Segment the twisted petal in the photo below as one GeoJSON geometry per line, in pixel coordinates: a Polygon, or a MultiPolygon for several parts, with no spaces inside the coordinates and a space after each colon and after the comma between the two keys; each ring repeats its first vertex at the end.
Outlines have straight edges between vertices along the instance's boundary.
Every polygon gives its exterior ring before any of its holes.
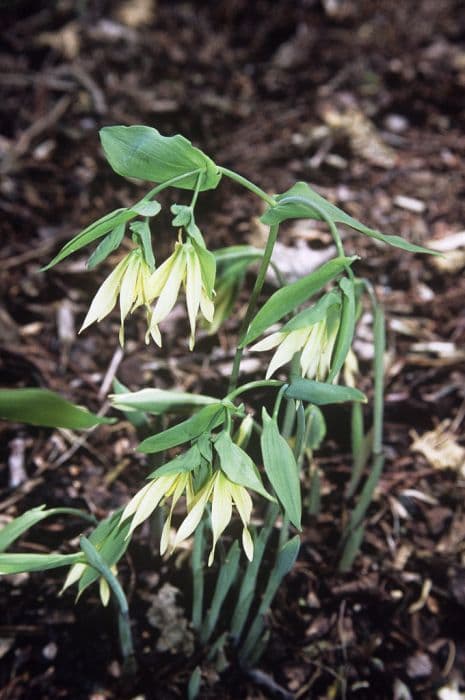
{"type": "Polygon", "coordinates": [[[219,538],[226,528],[230,521],[232,516],[232,499],[230,491],[230,482],[221,470],[216,475],[213,490],[211,519],[213,536],[213,544],[208,561],[208,566],[212,566],[216,545],[219,538]]]}
{"type": "Polygon", "coordinates": [[[139,524],[149,517],[170,488],[178,476],[177,475],[162,476],[153,480],[136,494],[126,507],[122,515],[121,522],[134,514],[127,537],[128,538],[139,524]]]}
{"type": "Polygon", "coordinates": [[[116,304],[122,279],[128,264],[128,260],[129,256],[125,256],[115,268],[109,276],[104,281],[97,292],[93,300],[79,332],[81,332],[95,321],[99,321],[111,312],[116,304]]]}
{"type": "Polygon", "coordinates": [[[172,265],[165,285],[161,291],[157,302],[153,311],[151,323],[158,324],[167,317],[174,306],[178,296],[180,287],[185,275],[186,267],[186,262],[184,250],[180,247],[173,257],[172,265]]]}
{"type": "Polygon", "coordinates": [[[174,547],[190,536],[194,531],[198,525],[201,519],[207,502],[211,494],[214,483],[213,479],[210,479],[197,495],[192,504],[191,509],[179,528],[175,538],[174,547]]]}
{"type": "Polygon", "coordinates": [[[265,338],[252,346],[250,348],[251,351],[267,351],[274,348],[281,343],[285,336],[285,333],[279,332],[275,332],[265,338]]]}
{"type": "MultiPolygon", "coordinates": [[[[182,495],[186,487],[189,480],[189,473],[184,473],[179,475],[175,483],[170,490],[174,490],[172,494],[172,499],[171,506],[163,528],[160,543],[160,554],[163,556],[168,547],[172,515],[177,502],[182,495]]],[[[171,494],[167,492],[167,496],[171,494]]]]}
{"type": "Polygon", "coordinates": [[[247,490],[242,486],[232,483],[230,488],[233,499],[238,511],[243,524],[242,539],[242,543],[244,551],[250,562],[253,559],[254,547],[252,538],[248,526],[250,522],[252,507],[252,500],[247,490]]]}

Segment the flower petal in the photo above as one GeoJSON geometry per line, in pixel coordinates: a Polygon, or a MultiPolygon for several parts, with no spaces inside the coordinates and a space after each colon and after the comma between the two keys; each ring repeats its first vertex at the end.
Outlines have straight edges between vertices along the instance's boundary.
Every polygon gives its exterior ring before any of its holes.
{"type": "Polygon", "coordinates": [[[277,349],[271,361],[266,374],[266,379],[269,379],[277,369],[290,361],[296,352],[300,350],[304,341],[308,334],[308,329],[301,329],[296,331],[292,331],[288,333],[277,349]]]}
{"type": "Polygon", "coordinates": [[[188,514],[180,526],[176,535],[174,546],[175,547],[181,542],[189,537],[195,530],[201,519],[207,502],[211,494],[213,487],[213,479],[210,479],[200,492],[197,495],[188,514]]]}
{"type": "Polygon", "coordinates": [[[239,485],[232,482],[230,482],[230,492],[244,526],[245,527],[249,526],[253,504],[250,495],[245,487],[239,485]]]}
{"type": "Polygon", "coordinates": [[[193,246],[186,246],[186,302],[191,332],[189,342],[189,347],[191,351],[195,343],[195,332],[196,320],[200,305],[201,299],[202,281],[200,263],[193,246]]]}
{"type": "Polygon", "coordinates": [[[279,345],[284,338],[285,334],[281,332],[275,332],[266,337],[262,340],[255,344],[250,347],[250,351],[267,351],[279,345]]]}
{"type": "Polygon", "coordinates": [[[201,312],[205,319],[210,323],[212,323],[214,318],[215,306],[212,300],[207,296],[206,292],[202,289],[200,300],[200,306],[201,312]]]}
{"type": "Polygon", "coordinates": [[[99,593],[102,604],[105,607],[107,607],[110,597],[110,589],[108,584],[106,580],[102,577],[100,577],[99,582],[99,593]]]}
{"type": "Polygon", "coordinates": [[[72,565],[70,569],[60,592],[61,594],[68,588],[78,581],[84,573],[89,566],[83,563],[77,563],[72,565]]]}
{"type": "Polygon", "coordinates": [[[111,312],[116,304],[122,278],[126,269],[128,262],[128,256],[125,256],[115,268],[109,276],[103,282],[93,299],[90,307],[79,332],[81,332],[95,321],[99,321],[111,312]]]}
{"type": "Polygon", "coordinates": [[[186,269],[186,260],[183,248],[178,248],[178,250],[173,256],[173,261],[165,284],[159,295],[158,299],[152,314],[151,323],[158,324],[167,317],[176,302],[181,284],[184,278],[186,269]]]}
{"type": "Polygon", "coordinates": [[[219,538],[230,522],[232,515],[232,500],[229,485],[229,481],[220,470],[215,476],[215,482],[213,490],[211,520],[213,536],[213,544],[208,561],[208,566],[212,566],[216,545],[219,538]]]}
{"type": "Polygon", "coordinates": [[[252,537],[249,530],[244,527],[242,533],[242,543],[245,554],[249,561],[253,561],[254,550],[254,546],[253,542],[252,537]]]}

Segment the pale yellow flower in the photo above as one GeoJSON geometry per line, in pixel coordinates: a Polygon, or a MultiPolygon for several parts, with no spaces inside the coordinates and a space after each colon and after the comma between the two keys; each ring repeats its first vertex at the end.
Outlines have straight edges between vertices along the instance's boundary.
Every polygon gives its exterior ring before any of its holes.
{"type": "Polygon", "coordinates": [[[191,472],[180,472],[155,478],[140,490],[127,505],[121,517],[121,522],[132,517],[130,529],[128,533],[128,538],[137,526],[147,519],[161,502],[171,498],[170,510],[162,531],[160,549],[162,555],[168,550],[170,543],[171,520],[174,509],[181,496],[186,493],[187,514],[176,532],[171,551],[193,534],[201,520],[208,502],[212,501],[211,517],[213,536],[213,545],[209,556],[208,565],[213,563],[215,549],[219,538],[226,528],[232,518],[232,506],[235,505],[243,524],[242,542],[245,553],[250,561],[253,556],[253,542],[249,529],[252,507],[252,500],[246,488],[231,481],[221,469],[215,472],[198,492],[193,493],[191,472]]]}
{"type": "Polygon", "coordinates": [[[176,302],[181,286],[184,287],[188,314],[191,331],[190,335],[189,346],[192,351],[195,343],[195,331],[196,321],[199,310],[208,322],[212,322],[214,313],[213,296],[213,284],[211,267],[207,270],[206,256],[214,257],[206,250],[201,253],[196,245],[189,241],[185,243],[178,241],[175,245],[175,249],[173,253],[151,276],[148,283],[150,297],[157,300],[151,316],[149,332],[153,335],[158,333],[158,324],[168,316],[176,302]]]}
{"type": "MultiPolygon", "coordinates": [[[[142,250],[137,248],[125,256],[101,285],[94,298],[81,328],[80,332],[93,323],[101,320],[112,311],[117,302],[119,295],[121,323],[119,338],[122,346],[124,342],[124,323],[127,316],[140,306],[144,305],[149,312],[152,299],[149,294],[148,283],[151,273],[150,269],[144,259],[142,250]]],[[[157,339],[157,329],[153,328],[152,333],[157,339]]]]}
{"type": "Polygon", "coordinates": [[[251,347],[251,351],[266,351],[277,347],[266,373],[266,379],[270,378],[280,367],[291,361],[296,352],[301,352],[300,363],[302,375],[310,379],[316,379],[320,381],[324,381],[330,370],[331,359],[336,339],[340,321],[340,307],[336,304],[329,308],[325,317],[321,320],[307,326],[293,330],[276,332],[251,347]]]}

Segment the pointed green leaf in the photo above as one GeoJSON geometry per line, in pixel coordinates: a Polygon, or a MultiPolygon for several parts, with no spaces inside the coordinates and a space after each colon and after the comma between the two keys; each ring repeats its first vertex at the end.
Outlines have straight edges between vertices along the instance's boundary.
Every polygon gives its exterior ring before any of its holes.
{"type": "Polygon", "coordinates": [[[36,524],[45,519],[53,516],[66,514],[78,517],[95,522],[94,517],[82,510],[71,508],[53,508],[47,510],[45,504],[31,509],[8,523],[0,530],[0,552],[4,551],[27,530],[36,524]]]}
{"type": "Polygon", "coordinates": [[[268,414],[264,407],[262,413],[263,429],[261,437],[261,444],[264,466],[267,475],[279,500],[283,507],[286,514],[291,522],[296,528],[300,529],[301,513],[301,497],[298,467],[293,453],[288,443],[280,433],[276,422],[268,414]]]}
{"type": "Polygon", "coordinates": [[[184,453],[182,453],[162,466],[155,469],[148,477],[149,479],[153,479],[173,474],[192,471],[197,468],[200,464],[202,457],[201,453],[197,444],[195,443],[191,448],[184,453]]]}
{"type": "Polygon", "coordinates": [[[341,304],[341,296],[339,292],[334,289],[319,299],[315,304],[299,313],[281,328],[281,332],[286,333],[308,327],[322,320],[326,317],[329,307],[341,304]]]}
{"type": "Polygon", "coordinates": [[[354,280],[344,276],[340,281],[339,285],[343,293],[342,305],[339,326],[336,340],[331,361],[331,369],[327,379],[327,383],[331,383],[336,378],[343,366],[352,343],[355,330],[356,308],[355,287],[354,280]]]}
{"type": "Polygon", "coordinates": [[[194,407],[203,406],[213,404],[218,404],[218,399],[206,395],[154,388],[148,388],[135,392],[113,394],[109,397],[114,407],[120,410],[128,410],[145,411],[155,415],[159,415],[170,412],[177,413],[190,410],[194,407]]]}
{"type": "MultiPolygon", "coordinates": [[[[147,414],[142,411],[131,408],[126,411],[124,408],[120,408],[123,412],[125,417],[138,431],[142,431],[141,434],[144,434],[150,424],[147,414]]],[[[115,394],[111,396],[115,397],[116,394],[116,399],[114,403],[116,409],[117,399],[118,395],[130,394],[129,389],[115,378],[113,381],[113,389],[115,394]]]]}
{"type": "Polygon", "coordinates": [[[292,381],[285,393],[285,397],[309,402],[318,405],[325,405],[356,401],[356,402],[367,403],[367,398],[363,393],[357,389],[350,387],[330,384],[302,378],[299,378],[292,381]]]}
{"type": "Polygon", "coordinates": [[[156,129],[145,126],[112,126],[101,129],[100,133],[101,143],[107,159],[114,171],[123,176],[161,183],[185,175],[186,177],[177,181],[174,185],[182,189],[194,190],[197,184],[199,172],[203,174],[200,191],[216,188],[220,180],[221,176],[215,163],[201,151],[193,146],[187,139],[180,135],[168,137],[162,136],[156,129]]]}
{"type": "Polygon", "coordinates": [[[89,270],[93,269],[102,262],[115,250],[119,247],[124,237],[126,227],[126,223],[124,223],[119,225],[110,233],[106,235],[89,258],[87,263],[87,267],[89,270]]]}
{"type": "Polygon", "coordinates": [[[212,430],[220,425],[224,420],[225,416],[223,403],[216,403],[204,407],[196,414],[190,418],[162,432],[152,436],[146,439],[138,445],[137,450],[146,453],[155,453],[163,451],[190,441],[196,438],[203,433],[212,430]]]}
{"type": "Polygon", "coordinates": [[[287,314],[293,311],[326,285],[330,281],[336,277],[349,265],[359,258],[356,256],[335,258],[326,263],[317,270],[295,282],[276,291],[267,301],[259,311],[250,325],[245,339],[241,342],[241,348],[252,342],[268,328],[287,314]]]}
{"type": "MultiPolygon", "coordinates": [[[[278,554],[276,565],[273,573],[274,585],[272,586],[276,591],[282,580],[292,569],[297,558],[300,546],[300,539],[297,534],[284,545],[278,554]]],[[[264,600],[263,607],[268,608],[271,604],[271,600],[264,600]]]]}
{"type": "Polygon", "coordinates": [[[269,208],[261,218],[262,222],[269,225],[278,224],[287,219],[302,218],[309,218],[322,221],[329,220],[333,222],[347,225],[363,234],[404,250],[415,253],[424,253],[438,255],[436,251],[413,244],[396,235],[385,235],[378,231],[366,226],[337,207],[313,190],[304,182],[298,182],[286,192],[275,197],[278,204],[269,208]]]}
{"type": "Polygon", "coordinates": [[[72,429],[85,429],[93,427],[99,424],[107,424],[115,422],[115,418],[108,418],[100,417],[67,401],[50,390],[27,388],[22,389],[0,390],[0,418],[11,421],[53,428],[60,427],[72,429]]]}
{"type": "Polygon", "coordinates": [[[230,480],[240,485],[255,491],[269,500],[274,500],[265,489],[257,468],[248,454],[232,441],[230,434],[225,431],[218,436],[214,443],[214,447],[219,457],[222,470],[230,480]]]}
{"type": "Polygon", "coordinates": [[[78,553],[65,555],[61,554],[22,554],[15,553],[11,554],[0,554],[0,575],[5,574],[13,574],[27,572],[43,571],[60,567],[72,565],[76,563],[85,561],[84,554],[78,553]]]}
{"type": "Polygon", "coordinates": [[[320,409],[315,404],[310,404],[305,411],[306,420],[309,427],[307,434],[307,442],[306,447],[312,450],[318,449],[326,434],[326,424],[324,416],[320,409]]]}
{"type": "Polygon", "coordinates": [[[135,212],[130,209],[121,208],[107,214],[87,227],[67,243],[63,247],[57,255],[42,270],[47,270],[73,253],[77,251],[103,236],[117,227],[127,222],[136,216],[135,212]]]}

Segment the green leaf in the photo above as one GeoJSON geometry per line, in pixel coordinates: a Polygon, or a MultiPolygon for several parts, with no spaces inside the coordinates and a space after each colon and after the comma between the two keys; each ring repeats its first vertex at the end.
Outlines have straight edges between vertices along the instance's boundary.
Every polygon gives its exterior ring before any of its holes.
{"type": "Polygon", "coordinates": [[[54,266],[65,258],[103,236],[117,227],[127,222],[137,215],[132,209],[121,208],[107,214],[91,224],[69,241],[52,260],[49,264],[42,268],[43,271],[47,270],[54,266]]]}
{"type": "MultiPolygon", "coordinates": [[[[125,410],[121,408],[126,419],[139,431],[146,431],[146,430],[150,424],[148,417],[145,412],[134,409],[125,410]]],[[[111,398],[117,398],[113,405],[116,407],[118,395],[123,395],[130,394],[129,389],[115,378],[113,381],[113,389],[115,393],[111,398]]]]}
{"type": "Polygon", "coordinates": [[[141,442],[136,449],[141,452],[148,453],[155,453],[160,452],[190,441],[196,438],[205,432],[212,430],[220,425],[225,419],[224,405],[218,402],[204,407],[196,414],[190,418],[162,432],[152,436],[141,442]]]}
{"type": "Polygon", "coordinates": [[[130,224],[130,228],[133,233],[136,234],[139,239],[142,249],[145,261],[152,272],[155,268],[155,260],[153,252],[150,227],[147,221],[137,221],[130,224]]]}
{"type": "Polygon", "coordinates": [[[324,416],[320,409],[315,404],[311,404],[306,408],[305,412],[307,423],[309,427],[307,435],[307,442],[306,447],[312,450],[318,449],[326,434],[326,424],[324,416]]]}
{"type": "Polygon", "coordinates": [[[304,182],[298,182],[286,192],[275,197],[278,204],[268,209],[261,217],[261,221],[268,225],[278,224],[287,219],[302,218],[309,218],[324,221],[329,220],[333,222],[347,225],[363,234],[404,250],[415,253],[424,253],[437,255],[437,252],[411,243],[396,235],[385,235],[374,229],[369,228],[337,207],[313,190],[304,182]]]}
{"type": "Polygon", "coordinates": [[[264,407],[262,413],[263,429],[261,437],[261,446],[265,471],[284,510],[289,519],[296,528],[300,530],[301,514],[301,498],[299,474],[298,469],[294,455],[288,443],[280,433],[276,422],[268,414],[264,407]]]}
{"type": "Polygon", "coordinates": [[[192,409],[192,407],[203,406],[213,404],[218,404],[218,399],[209,396],[178,391],[166,390],[155,388],[148,388],[135,392],[113,394],[109,397],[114,407],[120,410],[126,410],[145,411],[155,415],[159,415],[170,412],[175,413],[192,409]]]}
{"type": "Polygon", "coordinates": [[[343,366],[352,343],[355,331],[356,309],[356,301],[354,280],[344,276],[340,281],[339,285],[343,293],[342,307],[338,331],[331,361],[331,369],[326,382],[331,383],[336,378],[343,366]]]}
{"type": "Polygon", "coordinates": [[[78,553],[65,555],[61,554],[31,554],[14,553],[10,554],[0,554],[0,575],[5,574],[13,574],[27,572],[43,571],[70,565],[85,561],[84,554],[78,553]]]}
{"type": "Polygon", "coordinates": [[[46,510],[46,506],[42,505],[31,509],[26,512],[5,525],[0,531],[0,552],[4,551],[27,530],[44,519],[54,516],[64,514],[71,515],[95,522],[94,517],[82,510],[71,508],[54,508],[46,510]]]}
{"type": "Polygon", "coordinates": [[[199,173],[203,173],[200,191],[216,188],[221,178],[218,168],[212,160],[180,134],[170,137],[162,136],[156,129],[145,126],[112,126],[101,129],[100,138],[105,155],[113,170],[122,176],[152,181],[160,184],[177,177],[187,175],[174,184],[178,188],[192,190],[196,188],[199,173]]]}
{"type": "Polygon", "coordinates": [[[299,313],[281,328],[281,332],[289,332],[308,327],[322,320],[326,317],[329,307],[341,304],[341,296],[338,291],[332,290],[319,299],[315,304],[299,313]]]}
{"type": "Polygon", "coordinates": [[[22,389],[0,390],[0,418],[11,421],[46,427],[59,427],[73,429],[85,429],[93,427],[99,424],[105,424],[114,423],[116,419],[100,417],[67,401],[50,390],[26,388],[22,389]]]}
{"type": "Polygon", "coordinates": [[[160,212],[161,208],[161,204],[156,200],[149,200],[143,199],[130,207],[137,214],[141,216],[147,217],[151,217],[155,216],[160,212]]]}
{"type": "Polygon", "coordinates": [[[106,235],[89,258],[87,263],[87,267],[89,270],[93,269],[110,255],[110,253],[117,249],[121,243],[124,237],[126,227],[126,223],[124,223],[119,225],[110,233],[106,235]]]}
{"type": "Polygon", "coordinates": [[[299,378],[292,381],[284,394],[286,398],[306,401],[318,405],[325,405],[355,401],[363,403],[367,403],[367,398],[362,392],[355,388],[330,384],[302,378],[299,378]]]}
{"type": "Polygon", "coordinates": [[[248,454],[233,442],[229,433],[224,430],[214,442],[214,447],[219,457],[222,470],[230,480],[240,485],[255,491],[269,500],[274,500],[265,489],[257,468],[248,454]]]}
{"type": "MultiPolygon", "coordinates": [[[[272,588],[276,590],[282,580],[292,569],[297,558],[300,546],[300,539],[298,535],[296,535],[285,544],[281,549],[278,555],[276,565],[272,575],[273,580],[274,579],[272,588]]],[[[272,601],[264,600],[263,607],[268,608],[272,601]]]]}
{"type": "Polygon", "coordinates": [[[276,291],[267,301],[259,311],[250,325],[245,338],[239,347],[243,347],[252,342],[268,328],[307,300],[343,271],[347,266],[352,264],[359,257],[353,256],[351,257],[337,257],[326,263],[317,270],[295,282],[276,291]]]}
{"type": "Polygon", "coordinates": [[[148,477],[149,479],[153,479],[168,475],[192,471],[200,465],[202,459],[202,455],[196,442],[190,449],[185,452],[180,454],[162,466],[155,469],[148,477]]]}

